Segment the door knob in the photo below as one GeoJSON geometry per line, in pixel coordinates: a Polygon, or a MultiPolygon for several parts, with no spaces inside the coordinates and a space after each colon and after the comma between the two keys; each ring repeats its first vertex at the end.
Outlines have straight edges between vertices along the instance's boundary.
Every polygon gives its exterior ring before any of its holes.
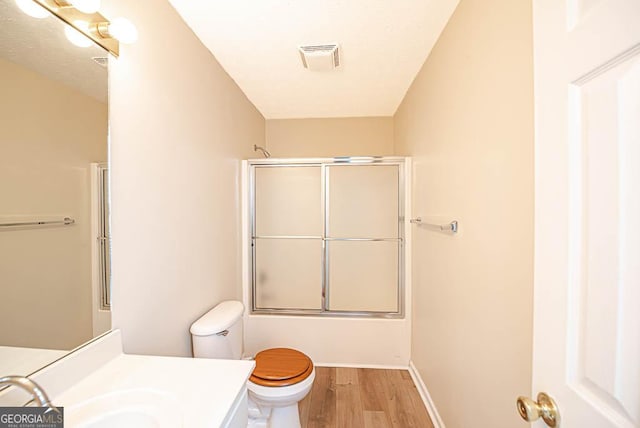
{"type": "Polygon", "coordinates": [[[540,418],[550,427],[560,427],[560,417],[558,408],[555,402],[550,396],[543,392],[542,392],[537,395],[537,402],[527,397],[518,397],[517,402],[517,408],[520,415],[525,421],[532,422],[540,418]]]}

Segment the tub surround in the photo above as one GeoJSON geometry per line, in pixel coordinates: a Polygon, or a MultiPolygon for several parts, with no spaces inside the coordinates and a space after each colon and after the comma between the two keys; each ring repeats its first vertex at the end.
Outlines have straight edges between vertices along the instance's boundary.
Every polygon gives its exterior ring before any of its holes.
{"type": "MultiPolygon", "coordinates": [[[[149,396],[156,407],[160,408],[157,397],[162,397],[161,403],[169,403],[174,417],[180,418],[182,426],[217,427],[237,426],[229,424],[237,409],[239,416],[246,418],[246,382],[255,365],[253,361],[220,360],[132,355],[123,354],[120,331],[114,330],[66,357],[34,374],[31,378],[42,386],[49,395],[56,406],[65,406],[65,420],[70,421],[86,407],[98,401],[120,396],[149,396]]],[[[24,392],[13,389],[0,392],[0,406],[20,406],[30,399],[24,392]]]]}
{"type": "Polygon", "coordinates": [[[299,317],[291,316],[245,315],[245,353],[250,356],[263,349],[278,347],[289,347],[302,350],[313,360],[316,366],[372,368],[407,368],[410,360],[410,319],[408,315],[403,319],[367,319],[328,317],[324,318],[309,316],[299,317]]]}

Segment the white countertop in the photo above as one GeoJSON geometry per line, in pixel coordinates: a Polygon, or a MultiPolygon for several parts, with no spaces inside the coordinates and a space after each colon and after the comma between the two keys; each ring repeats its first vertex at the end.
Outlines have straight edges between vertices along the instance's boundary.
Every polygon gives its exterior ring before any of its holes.
{"type": "MultiPolygon", "coordinates": [[[[241,393],[246,393],[246,383],[255,365],[255,361],[206,359],[171,357],[128,355],[122,353],[120,332],[116,330],[102,337],[30,377],[40,384],[49,395],[54,405],[65,407],[65,421],[71,422],[70,414],[81,412],[93,403],[108,402],[112,405],[127,405],[141,397],[152,398],[155,405],[180,416],[180,425],[186,428],[221,427],[226,423],[227,415],[241,393]]],[[[21,405],[26,401],[24,393],[18,390],[11,393],[0,393],[0,405],[21,405]]]]}
{"type": "Polygon", "coordinates": [[[218,360],[169,357],[142,356],[122,354],[94,372],[61,394],[51,399],[56,406],[65,406],[65,411],[72,411],[74,403],[82,403],[89,396],[98,396],[121,391],[146,389],[161,391],[171,397],[167,402],[171,405],[174,401],[180,408],[184,427],[217,427],[221,426],[240,392],[244,391],[247,380],[254,366],[254,361],[218,360]]]}

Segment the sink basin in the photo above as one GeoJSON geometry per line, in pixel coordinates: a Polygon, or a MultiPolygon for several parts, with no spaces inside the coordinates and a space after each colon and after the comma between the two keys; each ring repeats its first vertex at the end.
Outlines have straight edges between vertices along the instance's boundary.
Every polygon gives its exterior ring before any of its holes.
{"type": "Polygon", "coordinates": [[[65,427],[90,428],[175,428],[182,427],[183,412],[177,400],[172,395],[150,389],[133,389],[129,390],[120,390],[95,397],[70,406],[65,406],[65,427]]]}

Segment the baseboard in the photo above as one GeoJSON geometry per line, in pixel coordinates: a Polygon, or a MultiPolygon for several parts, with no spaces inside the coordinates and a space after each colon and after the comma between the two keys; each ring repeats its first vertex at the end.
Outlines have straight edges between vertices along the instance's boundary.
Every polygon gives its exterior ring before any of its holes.
{"type": "Polygon", "coordinates": [[[423,401],[435,428],[446,428],[436,408],[434,403],[431,398],[427,388],[415,366],[412,361],[410,361],[408,370],[419,393],[423,401]]]}
{"type": "Polygon", "coordinates": [[[356,368],[379,369],[393,369],[410,370],[406,365],[395,365],[373,364],[361,364],[339,363],[333,363],[317,362],[313,361],[314,365],[318,367],[328,367],[351,368],[356,368]]]}

